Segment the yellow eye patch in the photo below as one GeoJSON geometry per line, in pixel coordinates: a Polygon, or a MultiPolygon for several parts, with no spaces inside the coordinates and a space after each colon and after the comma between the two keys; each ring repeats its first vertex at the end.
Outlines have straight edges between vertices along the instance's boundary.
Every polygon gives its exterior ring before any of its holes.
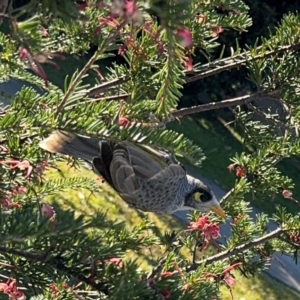
{"type": "Polygon", "coordinates": [[[202,194],[203,193],[197,192],[196,191],[193,195],[194,200],[197,202],[201,202],[201,198],[200,198],[202,194]]]}

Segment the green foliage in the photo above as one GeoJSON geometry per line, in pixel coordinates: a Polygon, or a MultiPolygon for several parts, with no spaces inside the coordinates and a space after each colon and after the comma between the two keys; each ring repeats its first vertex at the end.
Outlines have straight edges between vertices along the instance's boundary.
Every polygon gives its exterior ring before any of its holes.
{"type": "MultiPolygon", "coordinates": [[[[201,299],[220,299],[220,286],[230,288],[234,280],[230,272],[237,268],[244,277],[265,269],[276,251],[292,256],[297,261],[300,239],[300,222],[298,213],[289,213],[281,206],[273,217],[279,228],[268,234],[269,218],[263,213],[254,220],[247,215],[252,209],[246,199],[249,194],[257,201],[264,201],[280,194],[297,203],[290,191],[296,183],[278,170],[278,163],[286,158],[299,156],[300,148],[298,135],[299,113],[299,14],[287,14],[269,38],[258,39],[256,44],[244,49],[236,42],[236,49],[225,49],[219,37],[224,31],[246,32],[252,22],[248,13],[250,8],[242,1],[132,1],[90,1],[81,3],[74,1],[31,1],[16,8],[14,3],[6,8],[0,35],[0,77],[2,82],[12,78],[26,81],[26,85],[16,94],[7,98],[11,104],[0,109],[1,209],[0,213],[1,231],[0,262],[2,279],[14,278],[30,299],[201,299]],[[91,195],[100,192],[109,195],[96,181],[82,177],[44,180],[43,175],[46,167],[54,167],[61,157],[46,153],[38,147],[38,143],[53,130],[58,128],[94,137],[128,141],[167,150],[199,166],[205,157],[203,151],[182,134],[166,128],[166,124],[185,113],[177,108],[184,86],[187,82],[241,67],[247,69],[249,82],[256,88],[257,96],[227,105],[234,106],[235,124],[241,133],[244,152],[236,154],[230,167],[238,177],[231,192],[222,201],[227,214],[232,218],[231,235],[221,246],[214,241],[219,237],[220,220],[212,216],[206,217],[194,212],[189,227],[179,232],[160,233],[150,220],[146,219],[129,229],[119,220],[110,221],[109,212],[95,211],[91,214],[85,214],[75,207],[71,210],[64,207],[57,201],[49,205],[47,199],[67,190],[87,190],[91,195]],[[44,64],[50,64],[52,78],[57,75],[61,59],[70,54],[82,59],[88,51],[88,61],[56,86],[44,71],[44,64]],[[140,267],[137,261],[126,257],[130,251],[138,253],[156,246],[163,248],[163,255],[151,259],[158,263],[149,273],[140,267]],[[283,116],[271,106],[264,110],[256,103],[262,100],[262,95],[270,97],[284,111],[283,116]],[[198,250],[205,250],[210,242],[221,252],[214,256],[209,252],[203,252],[207,257],[199,260],[198,250]],[[99,66],[107,57],[115,57],[115,62],[102,74],[99,66]],[[191,71],[191,59],[197,53],[201,53],[199,61],[191,71]],[[188,256],[183,253],[183,249],[188,249],[188,256]]],[[[210,105],[212,110],[219,103],[210,105]]],[[[12,291],[2,290],[11,295],[12,291]]]]}

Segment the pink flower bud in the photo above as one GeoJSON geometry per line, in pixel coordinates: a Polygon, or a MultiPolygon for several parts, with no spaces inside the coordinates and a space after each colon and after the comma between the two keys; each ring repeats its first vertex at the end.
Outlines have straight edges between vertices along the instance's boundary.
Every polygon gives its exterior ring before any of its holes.
{"type": "Polygon", "coordinates": [[[123,263],[121,259],[116,257],[112,257],[114,258],[110,258],[109,261],[110,263],[118,267],[118,268],[122,268],[123,267],[123,263]]]}
{"type": "Polygon", "coordinates": [[[291,191],[284,189],[282,192],[282,196],[285,198],[292,198],[293,194],[291,191]]]}
{"type": "Polygon", "coordinates": [[[120,117],[118,121],[118,125],[127,128],[130,126],[130,121],[125,117],[120,117]]]}
{"type": "Polygon", "coordinates": [[[220,33],[222,33],[224,31],[222,27],[218,26],[213,26],[212,28],[211,26],[212,33],[212,37],[218,37],[220,33]]]}
{"type": "Polygon", "coordinates": [[[55,212],[52,206],[48,205],[50,204],[43,203],[41,206],[41,212],[44,217],[48,218],[52,218],[54,216],[55,212]]]}
{"type": "Polygon", "coordinates": [[[180,44],[184,47],[189,47],[193,44],[192,35],[189,29],[185,27],[180,27],[174,31],[174,33],[178,38],[180,44]]]}
{"type": "Polygon", "coordinates": [[[23,48],[20,49],[19,54],[19,58],[22,60],[26,59],[28,56],[28,50],[27,49],[23,47],[23,48]]]}
{"type": "Polygon", "coordinates": [[[184,59],[183,65],[186,70],[188,71],[192,71],[193,69],[193,61],[191,57],[190,56],[186,56],[184,59]]]}

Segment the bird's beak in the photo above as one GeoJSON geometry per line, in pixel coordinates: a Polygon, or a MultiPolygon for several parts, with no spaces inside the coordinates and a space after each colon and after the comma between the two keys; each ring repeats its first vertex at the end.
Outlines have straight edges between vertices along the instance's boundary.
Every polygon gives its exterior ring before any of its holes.
{"type": "Polygon", "coordinates": [[[215,213],[224,219],[226,219],[226,215],[224,211],[221,207],[219,203],[216,201],[217,202],[213,203],[207,207],[211,210],[211,211],[215,213]]]}

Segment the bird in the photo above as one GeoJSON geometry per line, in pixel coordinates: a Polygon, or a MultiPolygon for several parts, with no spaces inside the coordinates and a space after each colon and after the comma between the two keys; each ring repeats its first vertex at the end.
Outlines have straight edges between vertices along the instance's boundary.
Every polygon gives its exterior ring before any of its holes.
{"type": "Polygon", "coordinates": [[[80,159],[90,164],[94,172],[102,177],[120,196],[129,206],[147,212],[153,212],[159,214],[172,214],[177,211],[186,210],[195,210],[205,213],[211,211],[223,218],[227,218],[223,210],[211,189],[200,180],[188,175],[183,165],[172,155],[161,149],[126,140],[118,141],[107,138],[96,138],[77,134],[72,132],[61,130],[55,130],[38,144],[42,149],[52,153],[68,155],[74,158],[80,159]]]}

